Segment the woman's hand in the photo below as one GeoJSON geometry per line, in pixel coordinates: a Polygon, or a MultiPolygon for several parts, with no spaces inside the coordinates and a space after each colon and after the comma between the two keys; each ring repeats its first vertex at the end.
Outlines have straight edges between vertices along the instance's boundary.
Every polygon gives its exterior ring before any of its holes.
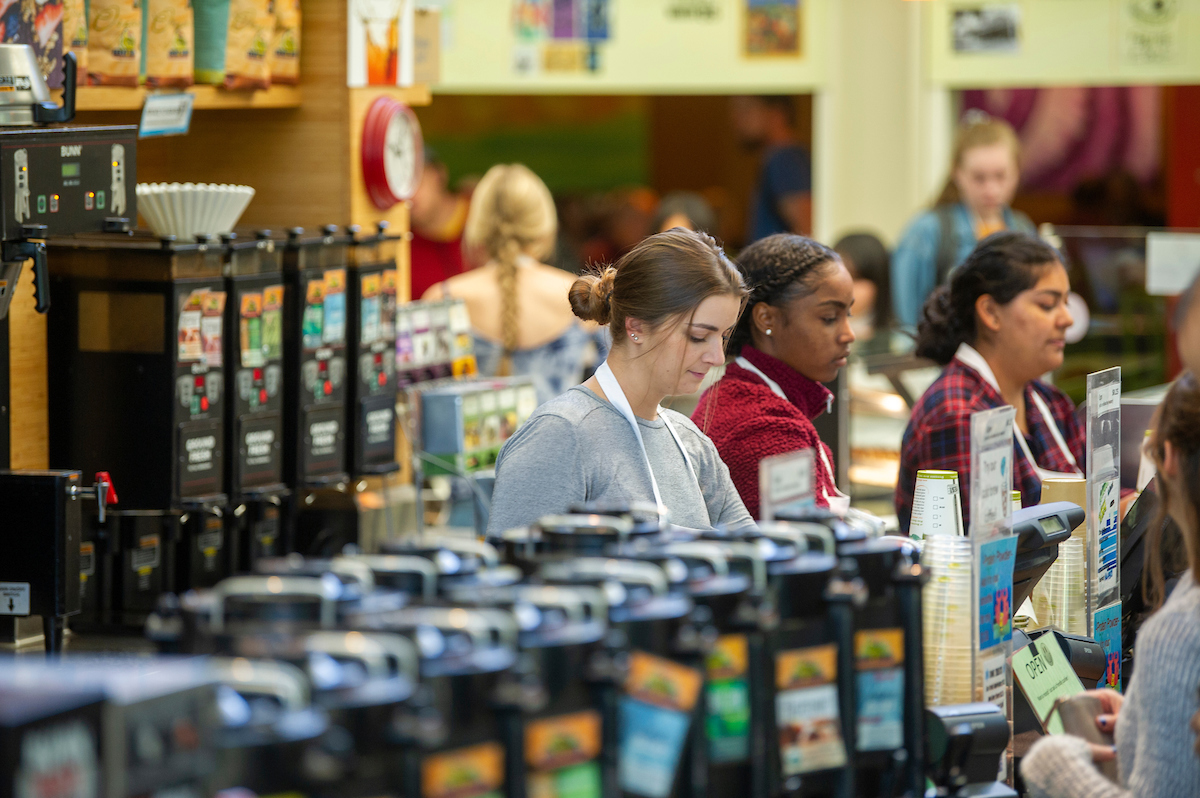
{"type": "MultiPolygon", "coordinates": [[[[1120,710],[1124,700],[1124,696],[1116,691],[1108,688],[1095,690],[1087,691],[1088,695],[1098,699],[1102,708],[1101,714],[1097,716],[1096,723],[1101,732],[1114,735],[1120,710]]],[[[1093,761],[1097,763],[1111,761],[1116,759],[1115,747],[1091,744],[1093,761]]]]}

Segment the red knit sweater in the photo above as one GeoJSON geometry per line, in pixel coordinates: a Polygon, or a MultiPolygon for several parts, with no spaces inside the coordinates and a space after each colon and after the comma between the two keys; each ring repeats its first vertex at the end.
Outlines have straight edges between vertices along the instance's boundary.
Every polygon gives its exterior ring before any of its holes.
{"type": "MultiPolygon", "coordinates": [[[[832,465],[832,452],[820,439],[812,421],[825,410],[832,395],[823,385],[807,378],[782,362],[747,345],[740,354],[780,386],[788,400],[778,397],[758,376],[734,363],[729,364],[722,379],[703,394],[692,417],[693,422],[712,439],[747,509],[754,518],[759,518],[759,464],[762,458],[822,446],[832,465]]],[[[827,506],[826,495],[833,494],[835,487],[817,452],[814,472],[814,489],[818,506],[827,506]]]]}

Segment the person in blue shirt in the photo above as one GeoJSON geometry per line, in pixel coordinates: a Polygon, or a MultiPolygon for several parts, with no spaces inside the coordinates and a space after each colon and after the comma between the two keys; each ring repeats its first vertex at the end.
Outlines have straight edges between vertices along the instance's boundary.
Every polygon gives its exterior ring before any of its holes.
{"type": "Polygon", "coordinates": [[[998,231],[1009,230],[1035,234],[1035,229],[1028,217],[1009,207],[1019,184],[1020,147],[1016,133],[1008,123],[980,114],[970,116],[959,130],[954,147],[950,175],[934,206],[915,218],[904,233],[892,256],[891,279],[893,306],[898,323],[903,328],[915,330],[925,300],[937,286],[947,282],[950,272],[965,259],[979,241],[998,231]]]}
{"type": "Polygon", "coordinates": [[[796,141],[796,113],[793,97],[784,95],[734,97],[731,102],[731,113],[736,134],[742,145],[750,149],[762,151],[762,163],[757,183],[753,191],[747,227],[746,244],[777,233],[791,233],[807,235],[811,232],[812,203],[811,196],[811,165],[809,152],[796,141]]]}

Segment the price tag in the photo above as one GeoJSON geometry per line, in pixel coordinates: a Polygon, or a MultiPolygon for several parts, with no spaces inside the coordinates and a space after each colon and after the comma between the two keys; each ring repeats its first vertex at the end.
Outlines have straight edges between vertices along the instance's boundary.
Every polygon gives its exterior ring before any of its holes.
{"type": "Polygon", "coordinates": [[[193,93],[150,94],[146,97],[139,129],[139,138],[157,137],[186,134],[189,130],[195,98],[193,93]]]}
{"type": "Polygon", "coordinates": [[[764,458],[760,463],[759,472],[760,494],[760,515],[763,520],[772,520],[779,511],[785,507],[809,505],[813,503],[813,483],[814,453],[810,448],[791,453],[764,458]]]}

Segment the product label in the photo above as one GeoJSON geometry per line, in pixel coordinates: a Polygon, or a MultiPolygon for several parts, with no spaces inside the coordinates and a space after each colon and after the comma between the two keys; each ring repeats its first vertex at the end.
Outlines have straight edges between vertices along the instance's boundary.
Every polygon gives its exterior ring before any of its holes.
{"type": "Polygon", "coordinates": [[[504,748],[497,742],[488,742],[427,756],[423,760],[421,766],[421,798],[501,798],[504,781],[504,748]]]}
{"type": "Polygon", "coordinates": [[[661,658],[635,651],[631,655],[629,673],[620,703],[620,736],[619,781],[622,790],[651,798],[665,798],[669,795],[703,678],[700,672],[661,658]]]}
{"type": "Polygon", "coordinates": [[[360,333],[362,345],[367,346],[379,339],[381,331],[381,274],[363,274],[360,279],[360,333]]]}
{"type": "Polygon", "coordinates": [[[262,344],[265,355],[268,360],[277,360],[282,358],[282,313],[284,289],[282,285],[264,287],[262,297],[262,344]]]}
{"type": "Polygon", "coordinates": [[[260,367],[264,365],[266,357],[262,333],[262,294],[254,292],[242,293],[240,307],[239,340],[242,366],[249,368],[260,367]]]}
{"type": "Polygon", "coordinates": [[[1106,663],[1105,674],[1097,684],[1099,688],[1109,687],[1116,690],[1121,690],[1121,649],[1122,643],[1121,620],[1122,603],[1118,602],[1098,610],[1094,615],[1095,639],[1103,647],[1106,663]]]}
{"type": "Polygon", "coordinates": [[[746,677],[748,666],[748,641],[745,635],[727,635],[719,638],[706,659],[708,682],[706,689],[706,729],[709,746],[709,759],[717,764],[744,760],[749,754],[750,699],[748,682],[746,677]]]}
{"type": "Polygon", "coordinates": [[[896,749],[903,745],[904,683],[904,637],[902,628],[861,630],[855,634],[857,701],[857,749],[864,751],[896,749]]]}
{"type": "Polygon", "coordinates": [[[786,776],[840,767],[846,763],[846,751],[841,731],[836,680],[837,676],[837,648],[834,643],[820,646],[779,652],[776,656],[776,713],[782,773],[786,776]]]}
{"type": "Polygon", "coordinates": [[[325,281],[322,277],[308,281],[306,288],[306,298],[302,321],[302,339],[304,348],[311,351],[320,348],[323,343],[323,335],[325,320],[324,302],[325,290],[325,281]]]}
{"type": "Polygon", "coordinates": [[[92,542],[81,542],[80,547],[80,567],[81,577],[85,578],[95,575],[95,544],[92,542]]]}
{"type": "Polygon", "coordinates": [[[1120,525],[1119,497],[1120,491],[1119,480],[1114,478],[1101,481],[1093,487],[1093,493],[1096,497],[1096,506],[1094,510],[1099,542],[1097,601],[1106,600],[1117,594],[1119,587],[1118,567],[1119,563],[1120,525]]]}
{"type": "Polygon", "coordinates": [[[580,712],[532,721],[526,724],[525,741],[528,795],[532,798],[600,798],[600,769],[596,760],[601,751],[602,731],[600,714],[592,709],[580,712]]]}
{"type": "Polygon", "coordinates": [[[338,344],[344,342],[346,333],[346,273],[344,269],[334,269],[324,272],[324,298],[323,302],[324,318],[324,325],[322,333],[322,341],[326,344],[338,344]]]}
{"type": "Polygon", "coordinates": [[[981,560],[980,565],[979,644],[982,651],[1012,640],[1012,584],[1017,542],[1017,537],[1013,535],[982,544],[980,551],[981,560]]]}
{"type": "Polygon", "coordinates": [[[26,616],[30,614],[30,583],[16,582],[0,582],[0,615],[15,616],[26,616]]]}
{"type": "Polygon", "coordinates": [[[1002,650],[994,655],[983,660],[983,679],[984,701],[998,706],[1002,711],[1006,711],[1007,680],[1006,675],[1006,659],[1002,650]]]}
{"type": "Polygon", "coordinates": [[[139,538],[137,547],[133,548],[130,553],[132,570],[139,573],[148,572],[160,566],[160,541],[158,535],[149,535],[139,538]]]}
{"type": "Polygon", "coordinates": [[[88,798],[100,794],[102,789],[97,751],[97,742],[93,731],[81,720],[70,720],[65,722],[39,727],[17,737],[20,741],[20,760],[16,772],[11,775],[14,798],[88,798]]]}

